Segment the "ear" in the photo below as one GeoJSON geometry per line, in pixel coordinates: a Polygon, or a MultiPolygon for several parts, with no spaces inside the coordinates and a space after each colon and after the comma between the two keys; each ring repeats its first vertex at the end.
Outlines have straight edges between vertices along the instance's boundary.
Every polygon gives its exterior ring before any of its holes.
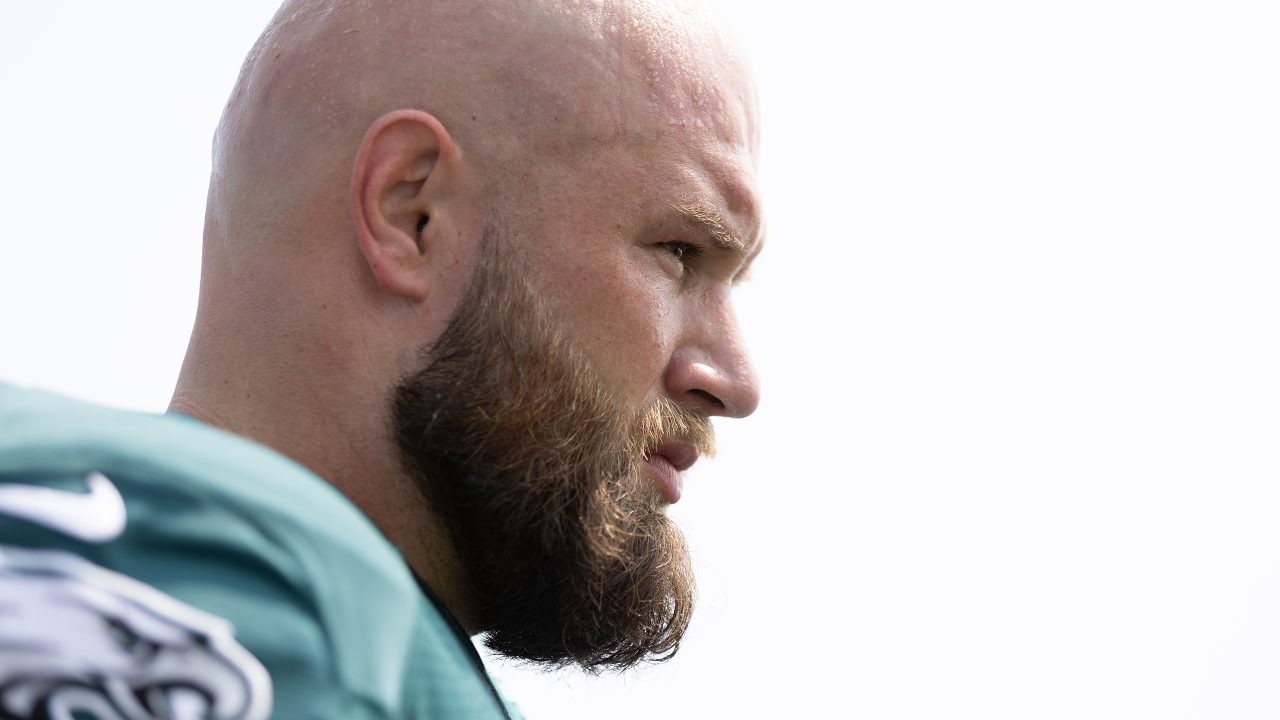
{"type": "Polygon", "coordinates": [[[451,195],[459,178],[459,158],[450,137],[439,121],[430,114],[415,110],[396,110],[381,117],[369,128],[358,151],[353,172],[352,189],[353,219],[358,242],[377,282],[385,293],[417,301],[425,300],[430,291],[431,265],[441,257],[435,241],[445,234],[438,231],[444,219],[443,201],[451,195]]]}

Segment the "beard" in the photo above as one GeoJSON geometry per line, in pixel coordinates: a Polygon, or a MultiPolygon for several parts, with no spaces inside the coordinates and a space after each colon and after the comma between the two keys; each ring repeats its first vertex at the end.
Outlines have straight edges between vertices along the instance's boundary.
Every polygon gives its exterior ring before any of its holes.
{"type": "Polygon", "coordinates": [[[575,665],[589,671],[628,668],[644,660],[661,661],[673,656],[690,621],[696,587],[683,534],[665,514],[665,502],[644,462],[657,443],[675,438],[695,444],[707,456],[715,451],[709,418],[682,408],[665,397],[650,406],[630,409],[616,399],[601,375],[553,321],[498,233],[489,227],[485,233],[469,289],[443,334],[424,356],[424,368],[407,376],[393,394],[392,419],[403,465],[447,529],[464,568],[487,647],[505,656],[558,666],[575,665]]]}

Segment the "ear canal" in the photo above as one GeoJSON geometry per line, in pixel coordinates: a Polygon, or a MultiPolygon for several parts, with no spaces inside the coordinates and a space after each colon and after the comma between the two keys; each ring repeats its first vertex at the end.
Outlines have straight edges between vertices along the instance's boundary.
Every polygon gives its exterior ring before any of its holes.
{"type": "Polygon", "coordinates": [[[429,220],[429,215],[422,215],[418,221],[416,231],[416,243],[420,254],[425,254],[425,244],[422,233],[429,220]]]}

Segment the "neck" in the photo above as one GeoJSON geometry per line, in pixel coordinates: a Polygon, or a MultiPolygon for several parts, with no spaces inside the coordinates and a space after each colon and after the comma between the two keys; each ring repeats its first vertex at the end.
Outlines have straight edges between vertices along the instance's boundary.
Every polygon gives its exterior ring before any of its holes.
{"type": "Polygon", "coordinates": [[[414,573],[429,585],[469,634],[479,631],[473,600],[462,565],[445,527],[401,465],[386,411],[391,389],[360,391],[368,383],[352,382],[361,374],[350,357],[335,357],[333,347],[352,347],[355,343],[318,343],[306,348],[294,348],[289,358],[273,358],[252,343],[252,336],[235,332],[217,332],[199,319],[169,409],[262,444],[294,460],[334,486],[360,508],[398,550],[414,573]],[[339,378],[308,371],[317,368],[339,370],[339,378]]]}

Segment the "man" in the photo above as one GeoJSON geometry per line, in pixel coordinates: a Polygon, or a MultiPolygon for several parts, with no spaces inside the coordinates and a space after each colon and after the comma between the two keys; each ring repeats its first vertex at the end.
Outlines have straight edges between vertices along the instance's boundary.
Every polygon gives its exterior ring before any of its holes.
{"type": "Polygon", "coordinates": [[[709,416],[748,416],[757,404],[757,381],[734,317],[730,292],[761,248],[762,228],[754,175],[756,131],[752,84],[730,40],[701,8],[663,0],[415,0],[316,2],[286,2],[250,53],[215,136],[198,314],[169,415],[159,418],[116,412],[10,388],[0,389],[0,686],[0,717],[251,718],[276,717],[502,717],[505,709],[466,636],[483,632],[490,647],[513,658],[598,670],[672,656],[689,621],[694,587],[682,538],[664,511],[682,495],[681,472],[713,448],[709,416]]]}

